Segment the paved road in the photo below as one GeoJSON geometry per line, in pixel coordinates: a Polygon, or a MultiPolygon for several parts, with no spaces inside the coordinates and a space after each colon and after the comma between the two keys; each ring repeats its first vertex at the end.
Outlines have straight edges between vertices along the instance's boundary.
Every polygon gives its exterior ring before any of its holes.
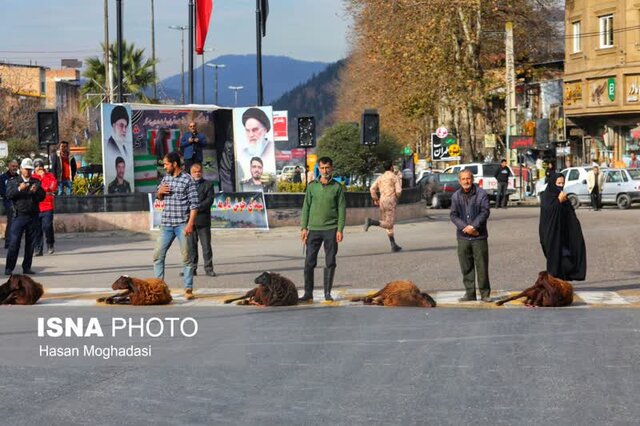
{"type": "MultiPolygon", "coordinates": [[[[1,423],[14,425],[173,424],[233,425],[398,424],[617,425],[636,424],[640,415],[640,318],[635,310],[545,310],[397,309],[377,308],[303,309],[276,308],[265,310],[235,307],[230,309],[178,308],[171,316],[196,318],[201,330],[192,338],[35,338],[35,319],[45,308],[12,310],[9,323],[5,315],[1,326],[0,367],[3,414],[1,423]],[[39,346],[152,346],[151,358],[117,358],[81,357],[57,359],[38,357],[39,346]]],[[[111,318],[123,315],[124,310],[75,308],[58,312],[71,317],[97,316],[108,334],[111,318]]],[[[159,309],[127,309],[125,316],[138,320],[160,315],[159,309]]]]}
{"type": "MultiPolygon", "coordinates": [[[[404,250],[394,254],[390,253],[387,238],[380,228],[372,228],[365,234],[360,227],[347,227],[344,243],[340,245],[335,288],[377,288],[394,279],[410,279],[427,291],[458,290],[462,285],[456,254],[456,245],[453,225],[448,221],[448,211],[429,210],[429,215],[421,220],[397,225],[397,240],[404,250]]],[[[47,287],[108,287],[119,275],[152,276],[153,235],[116,233],[98,235],[86,234],[60,235],[55,255],[36,258],[34,265],[39,280],[47,287]]],[[[215,268],[220,277],[196,277],[195,288],[249,288],[258,274],[266,270],[279,272],[289,277],[301,287],[303,259],[298,230],[294,228],[277,228],[269,232],[223,232],[214,236],[215,268]]],[[[588,255],[587,281],[576,284],[577,288],[622,291],[639,288],[640,272],[637,253],[640,246],[640,209],[622,210],[610,208],[597,212],[582,207],[578,212],[586,239],[588,255]]],[[[531,285],[545,264],[538,240],[538,222],[539,212],[537,208],[513,208],[506,210],[493,210],[489,222],[490,244],[490,271],[492,287],[498,290],[520,289],[531,285]]],[[[168,257],[167,280],[171,287],[180,288],[178,250],[173,246],[168,257]]],[[[317,271],[317,283],[321,284],[321,271],[317,271]]],[[[324,262],[321,255],[319,266],[324,262]]]]}
{"type": "MultiPolygon", "coordinates": [[[[265,233],[224,233],[215,237],[217,278],[197,277],[196,286],[202,290],[201,304],[178,303],[169,307],[89,307],[83,302],[95,296],[92,290],[72,303],[55,306],[56,292],[104,289],[119,275],[150,276],[153,241],[149,235],[112,234],[60,236],[56,255],[36,259],[37,278],[51,291],[47,303],[30,307],[3,307],[0,324],[0,396],[4,402],[1,424],[23,425],[156,424],[296,424],[568,424],[636,424],[640,414],[640,320],[637,309],[612,308],[582,309],[587,303],[564,309],[465,309],[441,307],[434,309],[314,306],[270,309],[204,306],[215,292],[250,287],[253,277],[264,270],[277,270],[301,283],[301,251],[297,229],[287,228],[265,233]],[[45,337],[57,329],[46,322],[55,317],[83,324],[84,333],[92,317],[106,337],[45,337]],[[171,318],[189,325],[192,317],[199,326],[195,337],[169,336],[171,318]],[[78,356],[49,357],[46,349],[79,350],[78,356]],[[151,349],[150,356],[128,356],[126,351],[151,349]],[[37,336],[37,318],[43,318],[42,337],[37,336]],[[99,356],[124,350],[124,356],[99,356]],[[131,329],[119,330],[121,324],[134,325],[131,329]]],[[[341,293],[379,286],[398,277],[412,279],[424,289],[439,295],[461,288],[455,252],[454,232],[444,211],[431,211],[426,219],[398,225],[397,237],[405,251],[389,254],[385,236],[379,229],[349,228],[340,250],[337,282],[341,293]]],[[[609,290],[629,300],[640,294],[640,269],[637,262],[638,210],[593,212],[583,208],[577,212],[584,226],[589,256],[588,281],[576,285],[585,295],[609,290]]],[[[537,209],[517,208],[493,212],[490,220],[492,283],[496,290],[514,290],[531,284],[544,263],[537,240],[537,209]]],[[[167,280],[178,291],[178,251],[171,252],[167,280]]]]}

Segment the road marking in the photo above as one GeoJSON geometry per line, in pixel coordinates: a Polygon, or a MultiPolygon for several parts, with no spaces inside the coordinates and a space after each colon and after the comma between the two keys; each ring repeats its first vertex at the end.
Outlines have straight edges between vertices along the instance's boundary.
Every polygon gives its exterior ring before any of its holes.
{"type": "MultiPolygon", "coordinates": [[[[52,288],[46,290],[38,305],[49,307],[111,306],[115,306],[96,302],[97,298],[119,293],[108,288],[52,288]]],[[[181,306],[215,307],[224,306],[235,306],[235,304],[224,305],[224,300],[233,297],[238,297],[245,294],[249,290],[245,288],[204,288],[195,290],[195,299],[186,301],[182,290],[172,289],[173,300],[172,305],[181,306]]],[[[574,303],[569,308],[584,308],[600,306],[615,307],[632,306],[640,308],[640,295],[622,295],[616,292],[608,291],[593,291],[585,290],[575,292],[574,303]]],[[[301,307],[307,306],[338,307],[366,307],[362,302],[353,302],[349,299],[356,297],[361,297],[374,294],[379,289],[336,289],[331,293],[335,300],[331,302],[324,301],[324,294],[322,290],[314,290],[314,303],[297,305],[301,307]]],[[[459,302],[458,299],[464,296],[464,291],[442,291],[430,293],[440,307],[479,308],[500,308],[493,303],[473,302],[459,302]]],[[[493,290],[492,301],[497,301],[517,292],[498,290],[493,290]]],[[[516,309],[529,308],[523,305],[522,299],[504,304],[503,308],[516,309]]]]}

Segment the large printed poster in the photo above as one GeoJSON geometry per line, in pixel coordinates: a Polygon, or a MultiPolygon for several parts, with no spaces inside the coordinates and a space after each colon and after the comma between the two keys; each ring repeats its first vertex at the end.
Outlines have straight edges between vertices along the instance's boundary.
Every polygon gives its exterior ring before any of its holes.
{"type": "Polygon", "coordinates": [[[243,192],[264,191],[268,192],[275,191],[276,181],[276,172],[275,151],[273,137],[272,107],[251,107],[249,108],[234,108],[233,114],[236,178],[236,191],[243,192]]]}
{"type": "Polygon", "coordinates": [[[129,193],[134,191],[134,176],[133,147],[131,125],[131,107],[127,105],[102,104],[101,108],[103,141],[102,145],[103,163],[103,171],[105,190],[106,194],[129,193]]]}
{"type": "Polygon", "coordinates": [[[191,122],[196,124],[198,133],[204,134],[208,145],[203,149],[203,177],[217,185],[219,181],[218,164],[214,143],[215,132],[213,116],[214,111],[173,108],[165,106],[161,109],[145,106],[133,105],[133,141],[135,153],[138,157],[136,164],[136,186],[148,189],[144,192],[154,192],[159,182],[157,175],[152,173],[149,161],[155,157],[157,170],[162,176],[164,172],[161,165],[162,157],[169,152],[179,151],[181,138],[191,122]]]}
{"type": "MultiPolygon", "coordinates": [[[[211,229],[242,229],[265,230],[269,229],[268,222],[267,211],[263,192],[229,193],[218,192],[215,196],[213,204],[211,208],[211,218],[212,220],[211,229]]],[[[150,217],[150,230],[158,230],[161,223],[162,212],[164,208],[164,201],[157,200],[149,193],[150,217]]]]}

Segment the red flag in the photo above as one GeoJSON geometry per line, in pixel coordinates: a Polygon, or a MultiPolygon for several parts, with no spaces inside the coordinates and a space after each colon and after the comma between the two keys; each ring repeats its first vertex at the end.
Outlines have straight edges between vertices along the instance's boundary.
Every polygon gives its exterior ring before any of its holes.
{"type": "Polygon", "coordinates": [[[204,46],[209,26],[210,18],[213,8],[213,0],[197,0],[196,9],[196,54],[201,55],[204,51],[204,46]]]}

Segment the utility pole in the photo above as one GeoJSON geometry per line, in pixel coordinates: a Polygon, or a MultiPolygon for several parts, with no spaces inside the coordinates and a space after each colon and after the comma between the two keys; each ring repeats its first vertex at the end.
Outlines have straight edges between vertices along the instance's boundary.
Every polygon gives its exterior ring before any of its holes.
{"type": "Polygon", "coordinates": [[[156,66],[155,43],[155,28],[154,5],[154,0],[151,0],[151,46],[152,50],[153,70],[154,75],[153,92],[153,97],[155,101],[157,98],[157,83],[156,66]]]}
{"type": "Polygon", "coordinates": [[[511,162],[510,138],[515,132],[516,119],[515,114],[516,107],[515,98],[515,79],[514,50],[513,25],[512,22],[506,22],[505,27],[506,82],[506,91],[507,95],[506,102],[506,156],[509,165],[511,162]]]}
{"type": "Polygon", "coordinates": [[[194,0],[189,0],[189,24],[188,28],[189,44],[188,42],[189,50],[188,54],[189,62],[189,80],[188,84],[189,92],[189,103],[194,105],[194,32],[194,17],[195,11],[194,0]]]}
{"type": "Polygon", "coordinates": [[[111,73],[110,60],[109,31],[108,16],[108,0],[104,0],[104,54],[105,76],[105,95],[107,103],[110,103],[112,99],[111,96],[111,78],[110,71],[111,73]]]}
{"type": "Polygon", "coordinates": [[[214,105],[219,105],[218,100],[218,70],[219,68],[223,68],[227,65],[223,64],[206,64],[206,66],[207,66],[215,68],[215,84],[214,82],[215,88],[215,101],[214,105]]]}
{"type": "Polygon", "coordinates": [[[116,15],[117,35],[117,51],[118,61],[117,65],[118,75],[118,103],[124,102],[123,72],[123,43],[122,0],[116,0],[117,11],[116,15]]]}

